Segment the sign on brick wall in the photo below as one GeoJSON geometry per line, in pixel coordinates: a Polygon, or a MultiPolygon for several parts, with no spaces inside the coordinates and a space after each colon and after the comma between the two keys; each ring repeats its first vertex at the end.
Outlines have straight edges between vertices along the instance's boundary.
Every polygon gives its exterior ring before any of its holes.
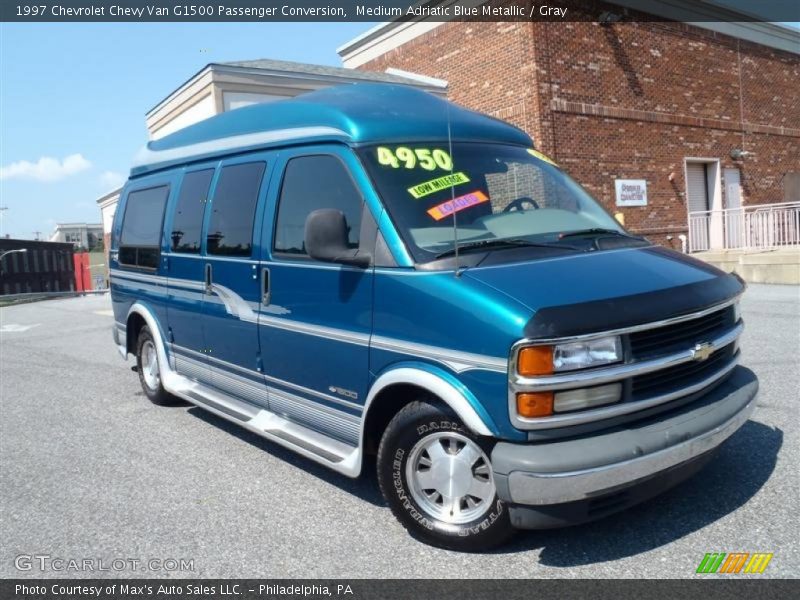
{"type": "Polygon", "coordinates": [[[615,180],[616,196],[616,206],[643,206],[647,205],[647,184],[646,180],[635,180],[620,179],[615,180]]]}

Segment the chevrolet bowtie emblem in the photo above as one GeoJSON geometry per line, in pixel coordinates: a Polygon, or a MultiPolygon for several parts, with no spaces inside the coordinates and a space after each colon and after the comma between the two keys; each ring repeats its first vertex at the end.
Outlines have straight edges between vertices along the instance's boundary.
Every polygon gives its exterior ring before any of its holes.
{"type": "Polygon", "coordinates": [[[693,360],[698,361],[705,361],[715,351],[712,345],[708,343],[697,343],[692,350],[692,356],[693,360]]]}

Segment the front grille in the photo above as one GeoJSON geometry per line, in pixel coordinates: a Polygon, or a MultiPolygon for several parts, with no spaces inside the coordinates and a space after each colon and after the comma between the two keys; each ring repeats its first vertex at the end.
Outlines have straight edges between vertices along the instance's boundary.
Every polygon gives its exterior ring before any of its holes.
{"type": "Polygon", "coordinates": [[[672,353],[678,350],[690,347],[699,342],[708,341],[724,333],[732,328],[734,324],[734,308],[730,306],[723,309],[695,319],[633,333],[629,335],[632,357],[636,360],[642,360],[672,353]]]}
{"type": "Polygon", "coordinates": [[[637,376],[632,379],[631,395],[633,400],[639,400],[670,392],[693,385],[712,375],[723,368],[734,357],[734,344],[732,343],[713,353],[707,360],[700,362],[691,361],[658,371],[637,376]]]}
{"type": "MultiPolygon", "coordinates": [[[[636,418],[637,412],[647,410],[645,415],[652,415],[654,410],[668,410],[677,403],[683,404],[706,394],[732,372],[738,356],[738,337],[742,329],[742,323],[737,321],[735,304],[724,307],[714,308],[707,314],[683,317],[685,320],[659,326],[653,323],[641,327],[651,327],[637,331],[635,327],[619,332],[624,350],[624,361],[614,365],[589,369],[575,375],[574,382],[569,373],[531,378],[525,378],[518,375],[510,380],[509,407],[515,425],[521,429],[533,430],[559,428],[566,433],[574,426],[603,427],[606,420],[621,418],[623,423],[636,418]],[[560,413],[550,418],[528,420],[517,416],[514,393],[549,390],[559,391],[604,386],[612,382],[622,384],[619,400],[615,403],[560,413]],[[709,349],[713,350],[706,360],[691,360],[693,356],[699,357],[709,349]],[[690,351],[702,343],[697,353],[690,351]]],[[[538,439],[532,433],[529,439],[538,439]]]]}

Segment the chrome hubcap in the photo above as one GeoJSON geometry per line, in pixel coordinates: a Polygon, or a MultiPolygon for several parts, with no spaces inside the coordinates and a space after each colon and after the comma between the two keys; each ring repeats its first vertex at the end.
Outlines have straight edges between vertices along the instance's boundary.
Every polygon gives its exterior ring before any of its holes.
{"type": "Polygon", "coordinates": [[[143,344],[141,354],[141,365],[142,373],[145,383],[150,390],[154,391],[158,389],[159,383],[159,370],[156,349],[152,341],[148,340],[143,344]]]}
{"type": "Polygon", "coordinates": [[[448,523],[459,524],[475,520],[488,511],[495,495],[495,487],[489,460],[477,444],[465,436],[452,432],[433,434],[422,439],[412,448],[406,467],[406,476],[412,496],[418,505],[431,517],[448,523]]]}

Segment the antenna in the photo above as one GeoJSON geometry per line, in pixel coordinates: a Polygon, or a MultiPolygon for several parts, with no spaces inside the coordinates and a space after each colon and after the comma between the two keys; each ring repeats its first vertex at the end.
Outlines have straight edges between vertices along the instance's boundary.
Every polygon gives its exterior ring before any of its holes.
{"type": "MultiPolygon", "coordinates": [[[[455,273],[456,278],[460,276],[460,269],[458,245],[457,218],[457,211],[454,203],[455,195],[454,185],[451,177],[451,202],[453,222],[454,248],[455,273]]],[[[448,151],[451,158],[450,172],[451,176],[454,168],[453,157],[450,110],[450,101],[446,99],[447,134],[448,132],[448,151]]]]}

